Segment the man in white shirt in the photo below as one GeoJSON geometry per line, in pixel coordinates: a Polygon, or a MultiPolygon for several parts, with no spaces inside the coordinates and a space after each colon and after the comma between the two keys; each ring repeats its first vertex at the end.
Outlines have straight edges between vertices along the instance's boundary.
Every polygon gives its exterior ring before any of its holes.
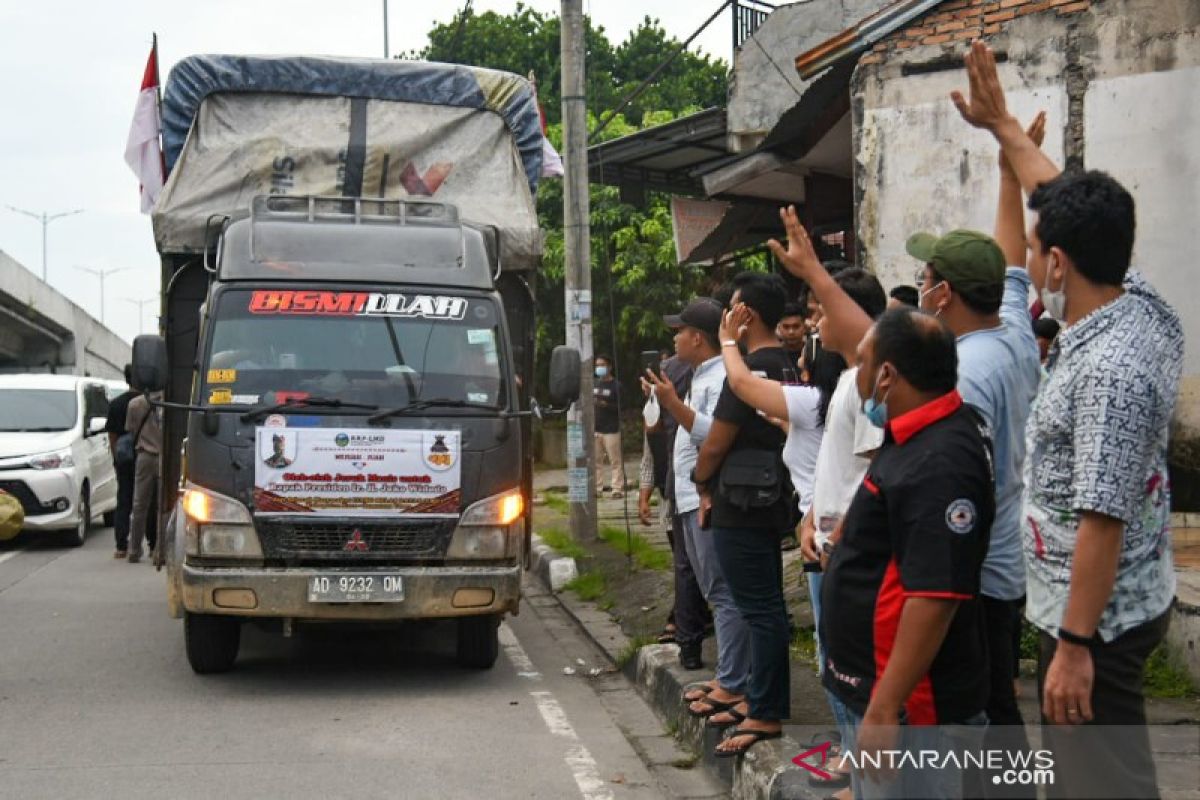
{"type": "Polygon", "coordinates": [[[687,552],[705,598],[713,608],[718,655],[715,679],[707,685],[688,693],[689,712],[696,716],[710,716],[731,708],[743,699],[750,675],[750,652],[749,631],[735,605],[716,558],[712,533],[700,527],[701,498],[690,476],[696,463],[699,447],[707,437],[726,376],[717,336],[723,309],[712,298],[697,298],[689,303],[680,314],[664,317],[664,322],[675,331],[674,342],[677,356],[694,367],[691,388],[686,399],[680,399],[671,382],[648,371],[647,380],[653,387],[662,408],[676,419],[680,426],[674,442],[675,499],[677,512],[681,518],[687,552]]]}

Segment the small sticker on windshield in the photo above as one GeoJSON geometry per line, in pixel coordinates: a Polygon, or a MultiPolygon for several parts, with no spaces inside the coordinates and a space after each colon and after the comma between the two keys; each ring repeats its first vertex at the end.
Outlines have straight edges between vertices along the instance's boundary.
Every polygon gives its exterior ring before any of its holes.
{"type": "Polygon", "coordinates": [[[468,392],[467,397],[468,401],[474,403],[487,403],[489,400],[489,395],[486,393],[472,392],[468,392]]]}
{"type": "Polygon", "coordinates": [[[260,396],[252,394],[234,394],[231,401],[235,404],[253,405],[259,403],[260,396]]]}
{"type": "Polygon", "coordinates": [[[210,369],[207,373],[207,382],[211,384],[236,383],[237,378],[237,369],[210,369]]]}
{"type": "Polygon", "coordinates": [[[467,340],[470,345],[486,345],[493,343],[493,333],[491,329],[469,329],[467,332],[467,340]]]}
{"type": "Polygon", "coordinates": [[[219,405],[230,404],[234,402],[231,390],[227,389],[213,389],[210,394],[208,400],[209,405],[219,405]]]}
{"type": "Polygon", "coordinates": [[[284,415],[278,414],[272,414],[265,419],[263,426],[269,428],[278,428],[287,427],[287,419],[284,415]]]}

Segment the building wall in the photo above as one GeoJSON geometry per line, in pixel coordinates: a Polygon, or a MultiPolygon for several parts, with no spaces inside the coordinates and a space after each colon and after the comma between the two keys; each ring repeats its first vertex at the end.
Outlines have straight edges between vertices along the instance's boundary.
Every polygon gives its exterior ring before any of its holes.
{"type": "Polygon", "coordinates": [[[1188,289],[1194,279],[1191,261],[1200,249],[1200,227],[1195,223],[1200,189],[1200,41],[1200,4],[1194,0],[953,0],[881,42],[861,59],[852,85],[857,221],[864,265],[876,271],[886,286],[910,282],[917,266],[904,252],[905,237],[917,230],[943,231],[961,226],[991,230],[998,184],[995,141],[963,123],[949,99],[951,89],[966,90],[966,75],[958,59],[970,39],[983,36],[996,51],[1008,54],[998,68],[1015,113],[1024,121],[1043,108],[1049,114],[1046,151],[1057,163],[1108,171],[1133,193],[1138,208],[1138,234],[1133,261],[1175,306],[1183,320],[1188,343],[1172,453],[1176,495],[1183,507],[1200,509],[1200,293],[1188,289]],[[905,64],[934,71],[904,76],[905,64]]]}
{"type": "Polygon", "coordinates": [[[727,107],[728,145],[733,152],[751,151],[770,131],[784,113],[796,104],[808,82],[801,80],[793,65],[796,55],[836,35],[886,4],[886,0],[805,0],[777,7],[735,54],[727,107]]]}

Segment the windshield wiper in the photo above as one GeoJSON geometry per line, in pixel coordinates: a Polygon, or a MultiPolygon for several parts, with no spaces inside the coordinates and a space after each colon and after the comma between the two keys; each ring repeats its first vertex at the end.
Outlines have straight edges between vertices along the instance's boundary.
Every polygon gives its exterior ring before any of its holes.
{"type": "Polygon", "coordinates": [[[432,408],[462,408],[483,410],[497,412],[503,410],[501,406],[446,398],[417,399],[406,405],[381,411],[368,417],[368,423],[375,423],[393,416],[397,416],[432,408]]]}
{"type": "Polygon", "coordinates": [[[376,405],[347,402],[335,398],[317,397],[306,397],[304,398],[294,398],[284,402],[254,409],[245,413],[241,417],[241,422],[249,422],[269,414],[292,409],[313,408],[334,408],[359,409],[375,411],[379,407],[376,405]]]}

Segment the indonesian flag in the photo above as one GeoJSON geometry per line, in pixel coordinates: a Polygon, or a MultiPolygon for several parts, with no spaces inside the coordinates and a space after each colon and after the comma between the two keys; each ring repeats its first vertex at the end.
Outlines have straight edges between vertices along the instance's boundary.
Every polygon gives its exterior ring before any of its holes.
{"type": "Polygon", "coordinates": [[[561,158],[546,136],[547,126],[545,114],[538,100],[538,108],[543,136],[542,143],[542,160],[541,177],[558,177],[564,175],[564,166],[561,158]]]}
{"type": "Polygon", "coordinates": [[[164,185],[164,168],[159,139],[161,128],[158,100],[157,44],[155,43],[148,58],[125,149],[125,160],[140,181],[141,213],[150,213],[164,185]]]}

